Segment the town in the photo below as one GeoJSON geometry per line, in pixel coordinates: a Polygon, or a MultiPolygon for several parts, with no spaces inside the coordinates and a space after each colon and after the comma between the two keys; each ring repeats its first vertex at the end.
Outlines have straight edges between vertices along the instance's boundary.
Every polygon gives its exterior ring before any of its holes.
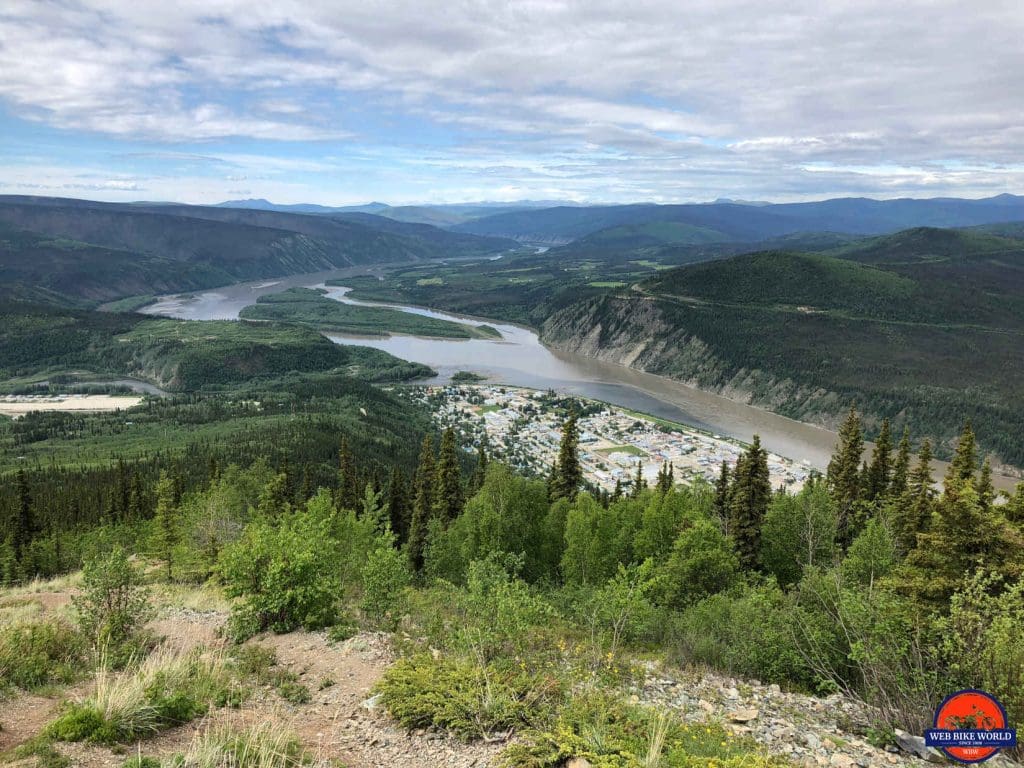
{"type": "MultiPolygon", "coordinates": [[[[646,483],[653,484],[666,463],[671,465],[676,482],[690,482],[698,478],[714,483],[724,461],[732,470],[744,447],[737,441],[600,402],[572,397],[573,405],[579,417],[580,458],[586,480],[602,490],[613,491],[617,485],[630,488],[639,469],[646,483]]],[[[483,444],[492,455],[526,473],[545,477],[555,460],[561,437],[561,427],[569,398],[553,392],[503,386],[442,386],[419,388],[414,392],[430,405],[436,421],[443,427],[452,426],[458,431],[467,451],[483,444]]],[[[772,487],[799,490],[810,475],[810,467],[771,453],[767,454],[772,487]]]]}

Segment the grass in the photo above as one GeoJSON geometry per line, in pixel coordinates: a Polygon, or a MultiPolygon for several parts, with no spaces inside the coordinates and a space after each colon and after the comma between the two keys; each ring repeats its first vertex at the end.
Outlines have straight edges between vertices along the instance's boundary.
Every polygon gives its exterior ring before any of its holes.
{"type": "Polygon", "coordinates": [[[164,729],[185,723],[203,714],[212,706],[239,702],[243,693],[234,683],[222,656],[199,649],[187,652],[162,647],[136,667],[118,674],[101,662],[92,695],[85,700],[67,703],[60,714],[43,732],[58,741],[85,741],[107,744],[124,743],[153,735],[164,729]]]}
{"type": "Polygon", "coordinates": [[[53,684],[67,684],[76,679],[85,665],[87,652],[85,639],[70,624],[60,618],[39,620],[19,621],[0,629],[0,687],[7,685],[30,690],[53,684]]]}
{"type": "Polygon", "coordinates": [[[596,452],[607,455],[614,453],[623,453],[634,456],[643,457],[647,456],[646,453],[635,446],[631,445],[618,445],[609,447],[596,449],[596,452]]]}
{"type": "Polygon", "coordinates": [[[244,730],[223,727],[207,729],[197,734],[188,749],[174,764],[179,768],[290,768],[328,766],[327,761],[305,756],[298,740],[285,728],[268,720],[244,730]]]}
{"type": "Polygon", "coordinates": [[[591,281],[587,285],[597,288],[621,288],[627,284],[623,281],[591,281]]]}
{"type": "Polygon", "coordinates": [[[157,607],[176,609],[181,608],[203,613],[217,612],[227,614],[230,610],[230,602],[224,595],[222,589],[208,582],[198,586],[173,583],[161,582],[152,586],[152,599],[157,607]]]}

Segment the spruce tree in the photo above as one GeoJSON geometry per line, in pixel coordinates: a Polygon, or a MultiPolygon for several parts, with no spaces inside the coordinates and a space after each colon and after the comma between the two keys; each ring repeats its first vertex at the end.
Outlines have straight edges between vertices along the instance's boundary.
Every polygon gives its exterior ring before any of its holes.
{"type": "Polygon", "coordinates": [[[393,465],[391,469],[388,486],[387,501],[387,510],[391,528],[400,543],[404,543],[408,537],[410,519],[409,508],[404,477],[397,465],[393,465]]]}
{"type": "Polygon", "coordinates": [[[766,451],[761,447],[759,435],[755,435],[751,445],[738,462],[730,500],[730,533],[734,539],[741,564],[748,569],[755,569],[759,566],[761,530],[764,518],[772,497],[766,451]]]}
{"type": "Polygon", "coordinates": [[[875,443],[871,462],[868,468],[864,490],[864,495],[867,501],[872,502],[881,500],[888,493],[892,474],[892,443],[891,426],[888,419],[884,419],[875,443]]]}
{"type": "Polygon", "coordinates": [[[552,501],[565,497],[571,501],[575,499],[583,480],[582,469],[579,461],[578,448],[579,436],[577,414],[572,410],[563,425],[560,447],[552,478],[550,495],[552,501]]]}
{"type": "Polygon", "coordinates": [[[852,406],[839,431],[839,443],[836,452],[829,463],[827,471],[827,482],[829,490],[837,506],[838,522],[838,539],[844,549],[850,544],[856,532],[857,514],[857,503],[862,497],[862,482],[861,459],[863,452],[863,434],[859,416],[852,406]]]}
{"type": "Polygon", "coordinates": [[[721,466],[720,472],[715,484],[714,511],[724,531],[728,534],[728,527],[730,512],[730,507],[729,503],[730,495],[730,474],[727,462],[724,459],[721,466]]]}
{"type": "Polygon", "coordinates": [[[643,466],[642,461],[637,460],[636,471],[632,485],[631,496],[634,498],[638,498],[647,486],[646,480],[644,479],[643,472],[643,466]]]}
{"type": "Polygon", "coordinates": [[[27,474],[23,469],[19,469],[16,476],[17,507],[12,538],[12,545],[15,557],[22,565],[26,556],[28,547],[38,530],[34,510],[34,501],[32,497],[27,474]]]}
{"type": "Polygon", "coordinates": [[[359,508],[360,500],[353,456],[346,437],[342,436],[338,454],[338,485],[335,502],[338,509],[355,510],[359,508]]]}
{"type": "Polygon", "coordinates": [[[414,499],[407,546],[407,554],[410,567],[414,573],[419,573],[423,568],[428,526],[432,515],[435,469],[435,460],[432,437],[428,434],[424,438],[421,448],[419,462],[413,482],[414,499]]]}
{"type": "Polygon", "coordinates": [[[910,444],[909,427],[904,428],[893,466],[889,489],[889,497],[899,500],[906,493],[908,485],[908,478],[910,470],[911,449],[910,444]]]}
{"type": "Polygon", "coordinates": [[[979,498],[979,502],[986,511],[991,509],[996,498],[996,494],[992,478],[992,470],[990,460],[986,457],[982,465],[977,482],[977,490],[979,498]]]}
{"type": "Polygon", "coordinates": [[[926,439],[923,443],[919,455],[918,462],[909,479],[907,489],[895,505],[894,524],[897,547],[900,553],[905,554],[916,547],[918,534],[926,531],[931,519],[934,493],[930,464],[932,458],[930,441],[926,439]]]}
{"type": "Polygon", "coordinates": [[[461,513],[463,505],[462,483],[454,429],[450,427],[443,432],[435,476],[433,504],[435,514],[446,525],[456,519],[461,513]]]}
{"type": "Polygon", "coordinates": [[[470,480],[469,489],[469,496],[475,495],[482,487],[486,476],[488,461],[488,457],[483,440],[478,447],[476,464],[470,480]]]}
{"type": "Polygon", "coordinates": [[[174,504],[174,485],[165,470],[161,475],[156,487],[156,508],[152,525],[152,547],[155,554],[166,565],[166,578],[169,583],[172,579],[172,565],[174,550],[179,541],[177,510],[174,504]]]}
{"type": "Polygon", "coordinates": [[[946,606],[953,593],[979,568],[984,566],[1007,578],[1014,579],[1020,577],[1020,536],[1014,534],[1004,517],[994,509],[984,509],[972,479],[955,474],[949,479],[948,488],[936,504],[929,530],[918,535],[916,547],[908,554],[896,584],[898,589],[920,601],[938,608],[946,606]]]}
{"type": "Polygon", "coordinates": [[[959,487],[966,481],[973,480],[977,467],[977,450],[975,436],[969,420],[965,425],[959,439],[955,454],[951,462],[944,481],[944,492],[948,493],[952,489],[954,490],[959,487]]]}
{"type": "Polygon", "coordinates": [[[620,500],[623,496],[623,489],[621,479],[617,478],[615,484],[613,492],[609,498],[610,504],[620,500]]]}

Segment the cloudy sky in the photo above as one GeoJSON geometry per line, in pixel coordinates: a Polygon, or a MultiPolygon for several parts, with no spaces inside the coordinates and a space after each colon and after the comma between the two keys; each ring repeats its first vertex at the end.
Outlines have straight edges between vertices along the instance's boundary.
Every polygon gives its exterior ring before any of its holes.
{"type": "Polygon", "coordinates": [[[855,194],[879,197],[955,195],[977,197],[1024,190],[1024,8],[1020,0],[836,0],[478,1],[273,0],[3,0],[0,9],[0,192],[131,200],[215,201],[260,196],[279,202],[355,203],[541,199],[592,201],[703,201],[720,197],[791,200],[855,194]]]}

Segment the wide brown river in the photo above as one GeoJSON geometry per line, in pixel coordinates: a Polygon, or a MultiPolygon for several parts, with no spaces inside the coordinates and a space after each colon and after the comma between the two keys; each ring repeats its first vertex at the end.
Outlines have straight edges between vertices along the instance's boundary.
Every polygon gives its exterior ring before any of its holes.
{"type": "MultiPolygon", "coordinates": [[[[424,363],[438,371],[438,377],[425,383],[445,383],[455,371],[464,370],[483,374],[491,382],[571,393],[688,424],[714,433],[748,441],[757,433],[768,450],[824,470],[837,439],[834,432],[787,418],[661,377],[570,353],[553,350],[543,345],[535,332],[524,327],[411,306],[381,305],[420,315],[451,320],[472,325],[488,324],[501,332],[502,340],[456,340],[397,335],[384,338],[368,338],[329,333],[328,337],[338,343],[371,346],[407,360],[424,363]]],[[[232,285],[192,295],[187,298],[165,297],[141,311],[186,319],[233,319],[259,296],[297,286],[324,288],[324,280],[368,273],[365,267],[232,285]]],[[[347,303],[375,305],[348,298],[346,288],[327,288],[328,296],[347,303]]],[[[1008,487],[1012,481],[1000,478],[999,486],[1008,487]]],[[[936,464],[936,475],[945,468],[936,464]]]]}

